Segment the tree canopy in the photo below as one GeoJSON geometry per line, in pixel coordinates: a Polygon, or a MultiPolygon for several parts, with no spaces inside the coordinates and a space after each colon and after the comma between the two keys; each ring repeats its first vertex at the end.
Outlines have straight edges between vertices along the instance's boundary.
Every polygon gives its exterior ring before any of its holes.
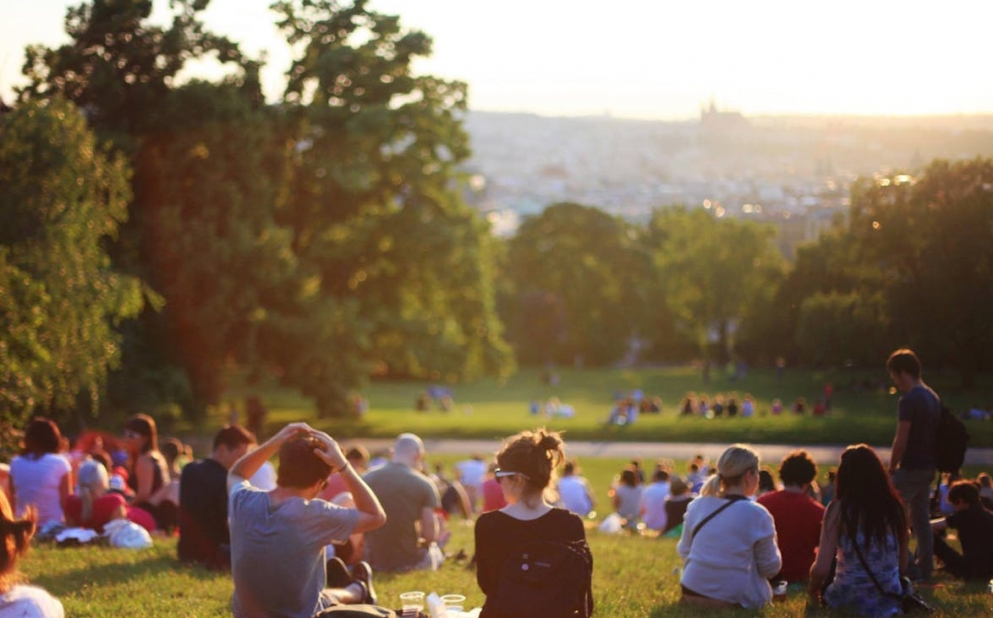
{"type": "Polygon", "coordinates": [[[57,413],[76,407],[80,394],[96,405],[107,373],[120,359],[119,338],[113,327],[122,320],[137,316],[144,303],[140,281],[114,270],[103,244],[114,237],[127,214],[129,168],[123,159],[109,154],[99,146],[80,112],[70,103],[58,98],[45,103],[31,102],[0,118],[0,220],[4,220],[0,235],[0,416],[17,420],[35,408],[57,413]]]}

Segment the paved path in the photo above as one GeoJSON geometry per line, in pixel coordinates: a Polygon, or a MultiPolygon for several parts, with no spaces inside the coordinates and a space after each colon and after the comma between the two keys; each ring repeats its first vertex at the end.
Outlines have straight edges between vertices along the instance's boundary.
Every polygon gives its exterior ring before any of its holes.
{"type": "MultiPolygon", "coordinates": [[[[567,456],[626,458],[638,457],[650,460],[665,458],[681,461],[692,459],[696,454],[702,454],[712,461],[716,460],[728,444],[706,443],[601,442],[567,441],[566,448],[567,456]]],[[[812,455],[813,459],[823,465],[837,464],[845,446],[825,445],[802,446],[775,444],[755,445],[764,463],[776,465],[791,450],[802,448],[812,455]]],[[[500,441],[474,440],[441,440],[427,439],[425,444],[428,454],[473,454],[490,455],[500,448],[500,441]]],[[[993,448],[968,449],[965,461],[967,465],[993,466],[993,448]]],[[[392,440],[376,439],[344,440],[343,446],[357,441],[372,451],[388,449],[392,444],[392,440]]],[[[889,456],[890,446],[873,447],[885,462],[889,456]]]]}

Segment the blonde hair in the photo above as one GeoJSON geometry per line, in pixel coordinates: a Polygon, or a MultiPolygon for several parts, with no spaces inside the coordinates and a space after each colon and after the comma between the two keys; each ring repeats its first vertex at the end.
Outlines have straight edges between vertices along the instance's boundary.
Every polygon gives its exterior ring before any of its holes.
{"type": "Polygon", "coordinates": [[[109,475],[103,464],[95,460],[91,459],[82,463],[78,471],[77,480],[79,491],[79,496],[82,502],[81,523],[89,522],[92,516],[94,501],[109,488],[109,475]]]}
{"type": "Polygon", "coordinates": [[[705,496],[723,497],[727,487],[736,485],[741,482],[743,475],[751,470],[758,470],[760,461],[758,453],[748,445],[740,444],[735,444],[726,449],[720,457],[717,463],[717,474],[712,476],[704,485],[701,490],[700,495],[705,496]]]}

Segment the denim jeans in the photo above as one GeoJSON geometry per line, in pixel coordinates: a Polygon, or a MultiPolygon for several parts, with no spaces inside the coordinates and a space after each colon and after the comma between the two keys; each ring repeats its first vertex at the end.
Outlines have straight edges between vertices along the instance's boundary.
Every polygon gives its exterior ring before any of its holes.
{"type": "Polygon", "coordinates": [[[930,523],[930,501],[931,485],[935,477],[936,470],[932,469],[924,470],[910,470],[898,469],[892,476],[893,483],[905,503],[909,517],[912,530],[917,542],[916,563],[921,579],[927,580],[931,578],[933,567],[933,539],[930,523]]]}

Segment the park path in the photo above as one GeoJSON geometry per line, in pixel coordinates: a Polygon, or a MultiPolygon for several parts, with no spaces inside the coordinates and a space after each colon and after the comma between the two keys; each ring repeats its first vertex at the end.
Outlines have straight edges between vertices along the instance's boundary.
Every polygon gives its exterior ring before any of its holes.
{"type": "MultiPolygon", "coordinates": [[[[566,447],[567,457],[643,458],[648,461],[667,457],[676,461],[687,461],[700,453],[714,462],[728,445],[723,443],[675,443],[629,442],[567,441],[566,447]]],[[[754,444],[764,463],[775,465],[789,452],[798,448],[806,450],[814,460],[824,465],[837,464],[845,447],[836,445],[810,445],[804,446],[777,444],[754,444]]],[[[425,439],[425,447],[428,454],[478,454],[488,456],[500,448],[499,440],[425,439]]],[[[993,448],[970,448],[966,453],[965,464],[970,465],[993,466],[993,448]]],[[[391,439],[362,439],[358,440],[341,440],[344,446],[359,442],[372,452],[386,450],[393,444],[391,439]]],[[[891,448],[887,445],[873,447],[884,461],[888,460],[891,448]]]]}

